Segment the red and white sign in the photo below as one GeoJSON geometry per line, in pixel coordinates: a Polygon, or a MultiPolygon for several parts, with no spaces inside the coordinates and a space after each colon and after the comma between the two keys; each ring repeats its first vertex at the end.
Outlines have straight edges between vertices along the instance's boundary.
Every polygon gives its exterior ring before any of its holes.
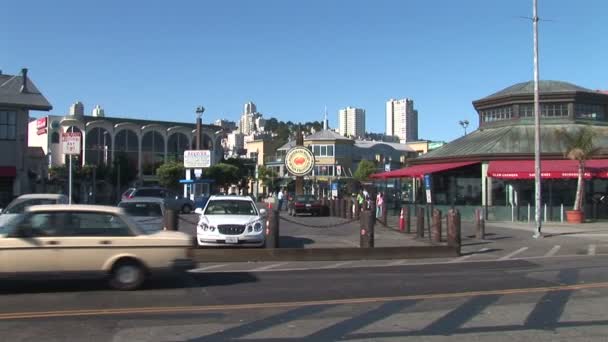
{"type": "Polygon", "coordinates": [[[69,155],[79,155],[81,148],[81,132],[67,132],[61,134],[61,141],[63,153],[69,155]]]}
{"type": "Polygon", "coordinates": [[[211,166],[211,154],[210,150],[185,150],[184,153],[184,158],[183,160],[185,168],[194,168],[196,169],[207,168],[211,166]]]}
{"type": "Polygon", "coordinates": [[[36,120],[36,126],[37,130],[39,130],[47,128],[47,117],[43,117],[36,120]]]}

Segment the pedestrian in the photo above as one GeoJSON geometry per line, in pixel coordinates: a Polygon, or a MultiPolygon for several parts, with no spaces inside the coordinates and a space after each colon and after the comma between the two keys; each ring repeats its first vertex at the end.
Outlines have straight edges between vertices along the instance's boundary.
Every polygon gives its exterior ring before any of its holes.
{"type": "Polygon", "coordinates": [[[359,205],[360,210],[364,210],[364,206],[365,198],[362,191],[359,191],[358,196],[357,194],[357,199],[356,199],[359,205]]]}
{"type": "Polygon", "coordinates": [[[384,204],[384,200],[382,192],[378,192],[376,199],[376,217],[379,218],[382,216],[382,209],[384,204]]]}
{"type": "Polygon", "coordinates": [[[282,209],[284,195],[283,190],[279,190],[277,197],[278,199],[278,211],[281,211],[282,209]]]}

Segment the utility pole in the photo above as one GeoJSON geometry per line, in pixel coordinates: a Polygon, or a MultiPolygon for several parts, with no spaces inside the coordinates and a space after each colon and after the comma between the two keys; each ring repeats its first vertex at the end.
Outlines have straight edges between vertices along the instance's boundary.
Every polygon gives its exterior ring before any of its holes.
{"type": "Polygon", "coordinates": [[[535,181],[535,220],[536,230],[533,236],[535,238],[542,238],[541,229],[542,222],[541,217],[541,171],[540,154],[541,150],[540,141],[540,115],[541,117],[539,99],[539,64],[538,41],[538,22],[539,20],[537,12],[537,0],[533,0],[533,19],[534,53],[534,109],[535,115],[534,119],[535,129],[535,181]]]}

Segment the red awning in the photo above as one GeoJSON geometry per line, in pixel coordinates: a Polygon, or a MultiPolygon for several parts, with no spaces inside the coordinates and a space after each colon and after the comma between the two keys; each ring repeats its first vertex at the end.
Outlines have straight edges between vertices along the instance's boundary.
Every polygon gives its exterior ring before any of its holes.
{"type": "MultiPolygon", "coordinates": [[[[534,160],[514,160],[506,161],[490,161],[487,173],[489,177],[504,179],[534,179],[535,175],[534,168],[534,160]]],[[[578,178],[578,162],[574,160],[541,160],[541,178],[546,179],[557,179],[578,178]]],[[[596,160],[587,160],[585,170],[585,178],[608,178],[608,159],[600,159],[596,160]]]]}
{"type": "Polygon", "coordinates": [[[16,167],[12,166],[0,166],[0,177],[15,177],[16,175],[16,167]]]}
{"type": "Polygon", "coordinates": [[[428,164],[416,165],[392,171],[385,172],[372,175],[371,178],[381,179],[394,178],[404,178],[408,177],[415,178],[421,178],[426,174],[430,174],[434,173],[462,167],[480,163],[477,161],[463,162],[444,163],[428,164]]]}

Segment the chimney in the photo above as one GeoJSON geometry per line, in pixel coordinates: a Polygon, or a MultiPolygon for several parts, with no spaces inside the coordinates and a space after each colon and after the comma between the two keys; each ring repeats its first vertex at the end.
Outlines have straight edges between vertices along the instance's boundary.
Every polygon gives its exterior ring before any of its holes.
{"type": "Polygon", "coordinates": [[[27,75],[28,69],[26,68],[22,68],[22,85],[20,91],[22,93],[28,93],[29,91],[27,87],[27,75]]]}

